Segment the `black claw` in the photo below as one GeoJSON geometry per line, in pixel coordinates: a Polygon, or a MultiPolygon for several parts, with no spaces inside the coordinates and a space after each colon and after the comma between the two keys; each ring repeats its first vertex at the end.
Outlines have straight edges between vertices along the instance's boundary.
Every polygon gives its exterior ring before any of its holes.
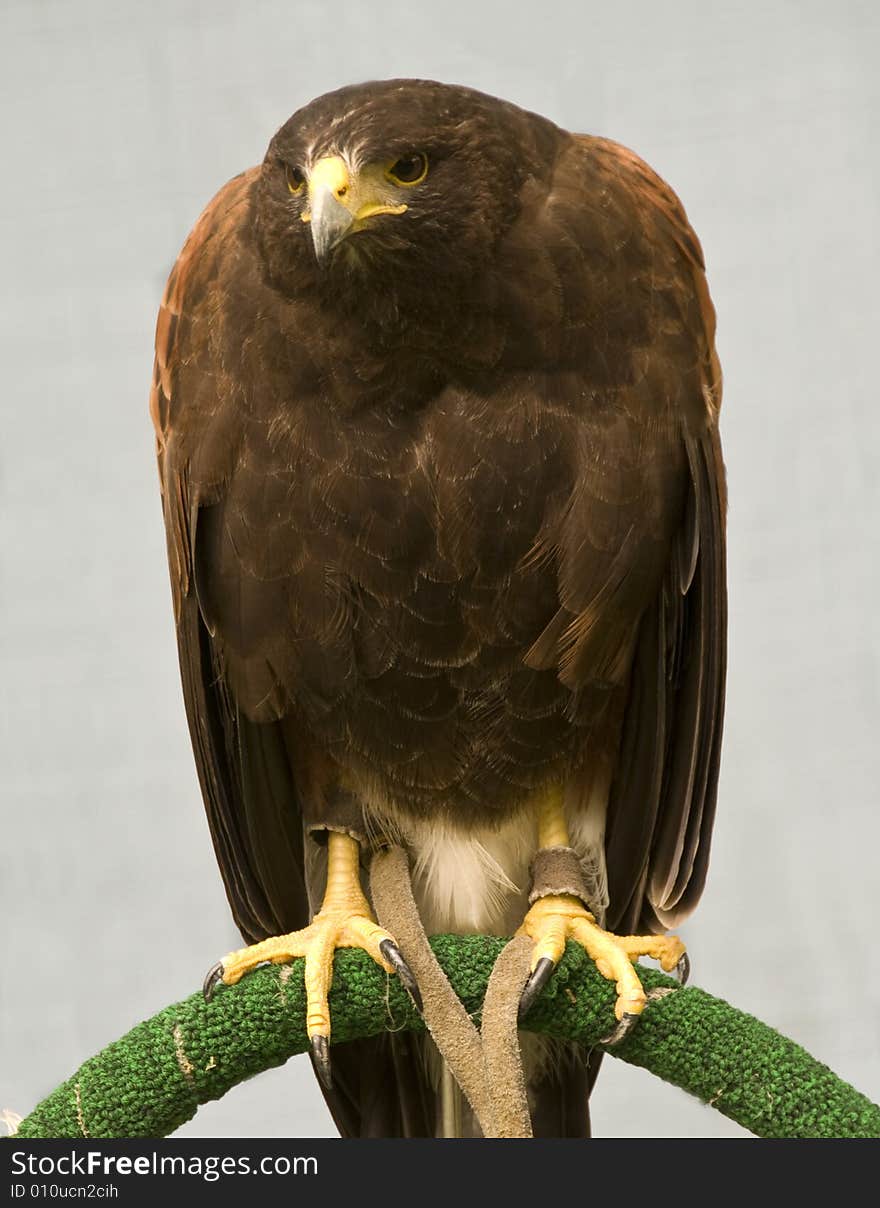
{"type": "Polygon", "coordinates": [[[530,976],[523,990],[520,1000],[517,1016],[521,1019],[527,1015],[536,1000],[550,979],[557,965],[551,958],[543,957],[539,961],[530,976]]]}
{"type": "Polygon", "coordinates": [[[610,1034],[601,1039],[599,1043],[604,1045],[611,1046],[617,1045],[630,1034],[640,1018],[639,1014],[625,1012],[622,1017],[610,1034]]]}
{"type": "Polygon", "coordinates": [[[310,1041],[311,1055],[314,1067],[321,1082],[326,1090],[332,1090],[333,1086],[331,1064],[329,1052],[329,1042],[327,1037],[322,1035],[313,1035],[310,1041]]]}
{"type": "Polygon", "coordinates": [[[217,985],[222,981],[223,973],[223,964],[222,960],[210,968],[207,973],[204,980],[202,989],[205,1002],[210,1002],[217,985]]]}
{"type": "Polygon", "coordinates": [[[677,964],[673,974],[682,986],[686,985],[690,975],[691,968],[688,954],[685,952],[680,959],[677,964]]]}
{"type": "Polygon", "coordinates": [[[388,938],[379,943],[379,949],[385,960],[393,966],[401,982],[411,997],[419,1013],[423,1012],[423,1000],[415,978],[396,944],[388,938]]]}

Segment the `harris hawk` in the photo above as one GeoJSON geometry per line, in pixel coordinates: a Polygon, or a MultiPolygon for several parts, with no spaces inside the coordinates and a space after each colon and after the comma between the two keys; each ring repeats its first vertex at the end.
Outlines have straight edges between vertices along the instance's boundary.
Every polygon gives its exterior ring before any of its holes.
{"type": "MultiPolygon", "coordinates": [[[[718,430],[721,380],[701,247],[674,192],[634,153],[607,139],[569,133],[542,117],[473,90],[416,79],[344,87],[303,107],[274,135],[262,164],[232,179],[204,210],[172,270],[159,313],[151,410],[155,428],[185,705],[210,829],[234,918],[248,946],[222,960],[208,980],[232,983],[260,962],[305,956],[312,1059],[343,1135],[436,1135],[443,1097],[422,1037],[395,1034],[334,1047],[330,1076],[328,990],[335,947],[361,946],[418,994],[392,935],[377,925],[361,874],[374,845],[389,834],[409,852],[417,904],[428,932],[526,933],[535,941],[529,1002],[550,974],[567,938],[579,941],[618,987],[617,1015],[625,1027],[646,1002],[632,962],[647,952],[672,969],[684,948],[665,933],[697,905],[706,876],[718,777],[726,659],[725,486],[718,430]]],[[[596,1060],[538,1058],[528,1071],[535,1135],[589,1135],[588,1096],[596,1060]]]]}

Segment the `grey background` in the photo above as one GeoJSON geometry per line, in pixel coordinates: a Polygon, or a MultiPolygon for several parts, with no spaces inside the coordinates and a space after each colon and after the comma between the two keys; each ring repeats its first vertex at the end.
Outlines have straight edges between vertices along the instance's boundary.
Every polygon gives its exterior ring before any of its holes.
{"type": "MultiPolygon", "coordinates": [[[[782,1029],[874,1098],[880,1098],[880,969],[869,946],[876,926],[880,688],[877,537],[880,418],[877,399],[880,6],[872,3],[539,3],[232,3],[3,0],[0,36],[2,341],[2,559],[2,819],[0,1104],[25,1113],[78,1063],[145,1016],[196,989],[208,964],[236,943],[198,796],[179,688],[147,396],[154,318],[164,278],[195,216],[225,179],[261,158],[270,135],[301,102],[350,80],[412,74],[471,84],[542,112],[566,126],[614,136],[639,151],[681,194],[707,253],[726,382],[723,425],[730,484],[731,661],[726,742],[713,866],[703,903],[687,930],[697,982],[782,1029]]],[[[331,1124],[303,1058],[202,1110],[187,1135],[322,1135],[331,1124]]],[[[643,1073],[608,1060],[593,1101],[597,1135],[744,1135],[740,1129],[643,1073]]]]}

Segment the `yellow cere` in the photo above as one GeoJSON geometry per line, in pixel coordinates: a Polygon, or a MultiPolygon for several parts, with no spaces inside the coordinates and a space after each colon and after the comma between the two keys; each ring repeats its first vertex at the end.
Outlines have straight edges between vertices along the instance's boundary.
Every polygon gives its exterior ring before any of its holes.
{"type": "MultiPolygon", "coordinates": [[[[401,214],[409,208],[406,204],[392,204],[388,196],[388,173],[377,165],[368,165],[359,173],[352,178],[347,164],[341,156],[326,156],[315,163],[308,177],[308,191],[310,204],[314,206],[316,197],[323,192],[329,193],[352,214],[353,221],[358,222],[379,214],[401,214]]],[[[310,223],[312,215],[310,208],[301,214],[301,221],[310,223]]]]}
{"type": "Polygon", "coordinates": [[[318,189],[325,188],[334,194],[341,201],[347,194],[351,184],[348,168],[343,158],[339,156],[330,156],[321,159],[315,164],[309,177],[309,193],[312,199],[318,189]]]}

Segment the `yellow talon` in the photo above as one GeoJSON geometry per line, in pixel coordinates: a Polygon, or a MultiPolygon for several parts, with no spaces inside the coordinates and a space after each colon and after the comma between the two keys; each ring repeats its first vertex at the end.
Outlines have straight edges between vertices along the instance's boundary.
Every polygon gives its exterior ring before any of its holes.
{"type": "Polygon", "coordinates": [[[633,964],[640,956],[648,956],[658,960],[665,971],[672,972],[686,951],[682,941],[674,936],[619,937],[600,928],[592,915],[575,896],[567,895],[550,895],[537,900],[529,910],[516,934],[529,936],[535,943],[531,965],[533,972],[542,959],[550,959],[555,965],[561,959],[567,938],[580,943],[605,979],[615,982],[618,995],[614,1011],[619,1021],[625,1015],[639,1015],[644,1009],[647,998],[633,964]]]}
{"type": "Polygon", "coordinates": [[[330,831],[328,838],[328,866],[326,890],[321,908],[307,928],[271,938],[228,954],[206,979],[206,998],[216,979],[233,986],[247,973],[263,963],[286,963],[300,957],[305,957],[306,1021],[307,1031],[323,1080],[329,1086],[329,1058],[326,1052],[331,1030],[328,996],[332,984],[334,952],[339,948],[363,948],[388,974],[397,972],[419,1007],[418,990],[392,936],[377,924],[359,883],[359,847],[356,840],[345,834],[330,831]]]}
{"type": "MultiPolygon", "coordinates": [[[[516,935],[528,935],[534,942],[531,966],[533,977],[524,990],[521,1011],[527,1010],[563,954],[566,940],[571,939],[581,944],[604,978],[615,983],[617,994],[615,1013],[617,1020],[631,1023],[645,1008],[647,997],[633,964],[643,955],[658,960],[665,972],[673,972],[686,963],[685,946],[677,936],[618,936],[602,929],[580,899],[572,894],[560,893],[539,897],[530,908],[516,935]]],[[[567,847],[569,840],[561,793],[557,790],[549,793],[539,802],[537,816],[538,848],[567,847]]],[[[625,1031],[617,1028],[613,1039],[619,1039],[625,1031]]]]}

